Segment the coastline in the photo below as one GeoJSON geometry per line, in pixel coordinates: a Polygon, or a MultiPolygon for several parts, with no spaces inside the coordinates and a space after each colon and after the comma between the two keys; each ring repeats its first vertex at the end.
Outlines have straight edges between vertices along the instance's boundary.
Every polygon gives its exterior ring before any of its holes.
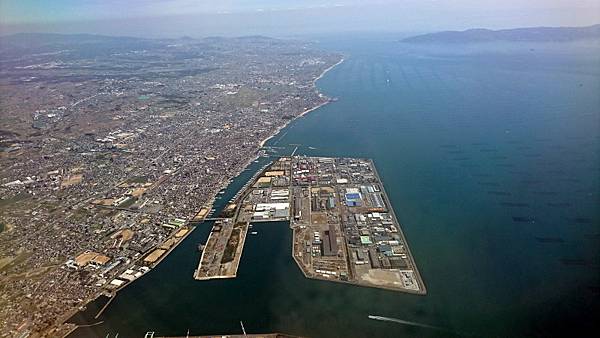
{"type": "MultiPolygon", "coordinates": [[[[102,295],[109,297],[109,299],[96,314],[93,319],[96,319],[105,311],[116,297],[119,291],[121,291],[143,276],[127,282],[121,286],[111,291],[103,290],[97,293],[85,301],[85,304],[80,305],[71,311],[67,312],[66,319],[60,324],[63,325],[67,324],[75,326],[61,337],[67,337],[79,327],[86,327],[91,325],[79,325],[67,322],[70,319],[79,312],[81,307],[87,307],[87,305],[97,300],[102,295]]],[[[189,231],[183,236],[166,252],[152,265],[151,269],[154,269],[158,265],[172,252],[196,229],[196,226],[191,226],[188,221],[188,227],[189,231]]]]}
{"type": "MultiPolygon", "coordinates": [[[[279,134],[282,129],[286,128],[289,124],[297,119],[302,117],[310,112],[320,108],[323,106],[333,101],[328,97],[326,101],[314,107],[307,109],[303,111],[297,116],[289,120],[284,124],[276,129],[274,133],[262,140],[259,144],[259,148],[264,147],[265,143],[272,138],[278,134],[279,134]]],[[[344,56],[338,62],[327,68],[316,78],[312,81],[313,88],[322,96],[319,92],[316,87],[316,82],[319,80],[328,72],[345,61],[344,56]]]]}
{"type": "MultiPolygon", "coordinates": [[[[293,121],[333,101],[329,97],[327,100],[311,108],[305,110],[295,117],[287,121],[276,129],[271,135],[259,142],[257,152],[263,147],[266,142],[277,135],[293,121]]],[[[256,155],[249,158],[247,162],[239,169],[235,175],[228,179],[222,188],[216,189],[211,194],[211,196],[206,204],[211,208],[214,204],[218,192],[226,188],[230,184],[231,180],[238,176],[255,160],[259,157],[258,152],[256,155]]],[[[93,299],[87,299],[84,303],[77,306],[75,311],[70,311],[71,314],[57,326],[62,326],[66,324],[74,325],[66,322],[78,312],[80,307],[85,307],[105,292],[103,291],[97,294],[93,299]]],[[[339,61],[322,71],[320,75],[312,81],[313,89],[323,97],[325,96],[319,92],[316,86],[316,82],[324,76],[328,72],[345,61],[343,56],[339,61]]],[[[196,227],[195,226],[180,240],[154,264],[152,268],[154,268],[160,263],[186,239],[196,227]]],[[[118,293],[131,284],[131,282],[129,282],[112,292],[111,298],[96,316],[96,319],[103,312],[117,295],[118,293]]],[[[67,333],[61,337],[67,337],[77,329],[81,325],[77,325],[73,328],[69,329],[67,333]]]]}
{"type": "Polygon", "coordinates": [[[374,173],[378,181],[382,183],[380,186],[383,193],[389,206],[389,211],[392,216],[396,221],[398,225],[398,232],[401,237],[409,257],[417,279],[418,284],[423,288],[413,293],[421,295],[427,295],[427,289],[420,273],[417,266],[413,255],[411,251],[407,240],[403,230],[402,225],[397,217],[384,185],[382,180],[377,169],[373,160],[369,159],[370,163],[371,162],[374,173]]]}
{"type": "Polygon", "coordinates": [[[345,59],[343,56],[339,61],[326,69],[314,80],[313,81],[313,86],[317,87],[316,86],[316,82],[324,76],[327,72],[331,70],[345,61],[345,59]]]}

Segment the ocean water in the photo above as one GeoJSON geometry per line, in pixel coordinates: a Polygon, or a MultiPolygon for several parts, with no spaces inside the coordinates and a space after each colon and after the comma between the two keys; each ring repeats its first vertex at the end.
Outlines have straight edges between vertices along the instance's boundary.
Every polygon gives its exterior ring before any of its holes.
{"type": "MultiPolygon", "coordinates": [[[[291,258],[291,233],[286,223],[254,225],[260,235],[248,237],[237,279],[199,282],[191,278],[199,260],[196,244],[206,240],[211,224],[202,225],[154,270],[121,292],[97,321],[81,316],[78,321],[101,324],[74,332],[73,337],[98,336],[141,337],[147,330],[163,335],[206,334],[241,333],[240,320],[249,333],[279,332],[314,337],[438,337],[453,336],[520,337],[589,334],[600,329],[594,319],[600,311],[600,51],[599,43],[527,44],[508,43],[461,46],[410,46],[388,39],[363,38],[350,40],[323,39],[322,47],[343,52],[347,59],[318,82],[319,89],[338,100],[295,121],[269,142],[277,155],[290,154],[298,144],[297,154],[374,158],[428,290],[426,297],[305,279],[291,258]],[[429,327],[370,320],[367,315],[391,317],[429,327]]],[[[267,159],[261,159],[234,181],[222,199],[226,202],[267,159]]]]}

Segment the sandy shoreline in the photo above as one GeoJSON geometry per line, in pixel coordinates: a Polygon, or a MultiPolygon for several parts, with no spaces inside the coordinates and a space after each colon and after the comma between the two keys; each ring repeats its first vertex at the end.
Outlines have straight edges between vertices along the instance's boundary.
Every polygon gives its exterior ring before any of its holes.
{"type": "MultiPolygon", "coordinates": [[[[290,123],[299,118],[302,117],[308,113],[313,111],[331,102],[330,97],[326,101],[314,107],[307,109],[302,112],[297,116],[292,119],[288,120],[285,124],[277,128],[275,132],[271,135],[264,139],[259,143],[259,147],[263,147],[268,140],[279,134],[281,130],[288,126],[290,123]]],[[[328,72],[334,68],[342,63],[346,59],[341,57],[341,60],[324,70],[318,77],[313,80],[313,86],[316,91],[316,82],[324,76],[328,72]]]]}

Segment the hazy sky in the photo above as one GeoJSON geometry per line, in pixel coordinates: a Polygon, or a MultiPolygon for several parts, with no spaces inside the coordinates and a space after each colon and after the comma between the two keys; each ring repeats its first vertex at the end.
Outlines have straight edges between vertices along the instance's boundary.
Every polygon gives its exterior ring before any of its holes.
{"type": "Polygon", "coordinates": [[[175,37],[185,35],[196,37],[212,35],[238,35],[259,34],[279,36],[344,32],[349,31],[393,31],[418,32],[479,27],[492,28],[502,28],[532,26],[579,26],[600,23],[600,0],[374,0],[212,0],[0,0],[0,33],[5,34],[23,31],[78,33],[90,33],[160,37],[175,37]]]}

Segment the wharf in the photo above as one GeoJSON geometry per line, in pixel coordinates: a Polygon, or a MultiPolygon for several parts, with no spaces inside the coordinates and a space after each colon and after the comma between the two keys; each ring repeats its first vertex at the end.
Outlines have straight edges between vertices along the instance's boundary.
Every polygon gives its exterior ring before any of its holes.
{"type": "Polygon", "coordinates": [[[195,273],[195,279],[235,278],[250,223],[282,221],[289,221],[293,232],[292,255],[305,277],[425,295],[426,288],[400,225],[372,160],[365,159],[293,156],[280,158],[254,176],[237,195],[236,199],[214,225],[195,273]]]}
{"type": "MultiPolygon", "coordinates": [[[[160,337],[163,338],[300,338],[302,337],[290,335],[278,333],[268,333],[266,334],[237,334],[215,335],[210,335],[196,336],[192,335],[180,336],[160,337]]],[[[146,334],[145,338],[159,338],[156,336],[151,332],[146,334]]]]}
{"type": "Polygon", "coordinates": [[[215,223],[204,248],[202,252],[198,267],[194,273],[194,279],[201,280],[235,278],[241,257],[248,229],[248,223],[242,222],[232,222],[228,219],[222,222],[215,223]]]}
{"type": "MultiPolygon", "coordinates": [[[[268,194],[264,193],[264,189],[267,188],[265,177],[269,177],[269,182],[276,180],[280,177],[289,177],[289,161],[282,164],[288,166],[288,170],[271,170],[280,168],[282,161],[278,161],[270,166],[266,165],[256,174],[250,180],[235,196],[233,200],[221,213],[218,217],[208,217],[203,221],[216,220],[212,228],[201,255],[198,266],[194,273],[194,279],[199,280],[224,279],[236,277],[250,223],[289,220],[289,203],[269,203],[268,194]]],[[[289,184],[289,179],[284,179],[284,188],[289,184]]],[[[282,195],[278,198],[288,198],[282,195]]]]}
{"type": "Polygon", "coordinates": [[[293,241],[292,252],[294,259],[306,277],[417,294],[426,294],[426,289],[406,240],[373,162],[368,159],[313,157],[294,157],[292,164],[292,179],[290,187],[293,198],[293,217],[289,226],[293,229],[293,241]]]}

